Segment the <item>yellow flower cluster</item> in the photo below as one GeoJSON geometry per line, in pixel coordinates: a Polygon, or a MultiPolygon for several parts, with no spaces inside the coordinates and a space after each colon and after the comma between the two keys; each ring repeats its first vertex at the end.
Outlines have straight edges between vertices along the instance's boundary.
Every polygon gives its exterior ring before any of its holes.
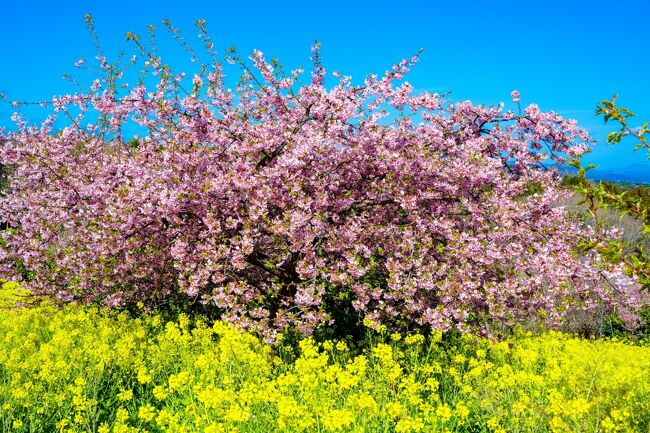
{"type": "Polygon", "coordinates": [[[554,332],[537,336],[523,335],[499,343],[472,336],[375,334],[362,350],[352,349],[343,341],[318,342],[308,337],[295,346],[281,342],[273,348],[221,321],[211,325],[182,315],[170,323],[155,315],[136,318],[85,307],[71,307],[61,310],[44,306],[30,309],[0,310],[0,426],[3,432],[202,433],[293,432],[586,432],[647,432],[650,424],[650,348],[612,340],[589,341],[554,332]]]}

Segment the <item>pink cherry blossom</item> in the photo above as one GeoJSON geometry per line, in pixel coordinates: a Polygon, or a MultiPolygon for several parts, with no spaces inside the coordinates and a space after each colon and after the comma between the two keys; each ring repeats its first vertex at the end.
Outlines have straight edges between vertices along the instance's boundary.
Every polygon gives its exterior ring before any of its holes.
{"type": "Polygon", "coordinates": [[[312,54],[314,69],[306,83],[300,84],[301,69],[279,80],[261,52],[255,50],[235,89],[225,86],[225,64],[191,79],[200,92],[185,91],[183,75],[169,73],[158,58],[148,59],[150,77],[124,95],[96,80],[88,94],[56,97],[51,118],[39,128],[16,116],[18,131],[0,134],[0,163],[12,166],[10,191],[0,196],[0,219],[15,229],[1,232],[0,270],[6,278],[20,279],[33,293],[64,302],[101,302],[108,306],[144,302],[155,305],[172,299],[203,303],[220,312],[225,319],[256,330],[270,339],[288,325],[306,334],[331,323],[338,309],[350,305],[360,317],[391,326],[429,326],[435,328],[488,331],[494,322],[510,325],[520,320],[538,320],[556,326],[569,308],[619,308],[631,324],[637,307],[645,303],[634,280],[608,276],[606,285],[602,271],[621,274],[579,251],[579,245],[595,238],[593,231],[570,220],[559,203],[566,195],[555,172],[545,162],[576,154],[589,146],[589,136],[574,123],[530,104],[522,115],[466,102],[455,103],[435,93],[419,92],[402,79],[419,59],[405,59],[383,75],[369,75],[359,87],[344,75],[334,87],[327,88],[317,45],[312,54]],[[138,125],[138,138],[124,137],[124,124],[138,125]],[[56,119],[69,122],[65,129],[52,130],[56,119]]]}
{"type": "Polygon", "coordinates": [[[520,101],[520,92],[517,90],[513,90],[511,93],[512,101],[516,103],[519,103],[520,101]]]}

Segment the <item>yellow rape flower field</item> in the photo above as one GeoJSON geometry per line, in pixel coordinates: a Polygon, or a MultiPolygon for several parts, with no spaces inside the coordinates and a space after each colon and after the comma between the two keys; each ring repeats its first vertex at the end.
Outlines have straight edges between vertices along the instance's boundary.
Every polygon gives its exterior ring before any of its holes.
{"type": "Polygon", "coordinates": [[[137,318],[87,307],[70,307],[60,310],[51,306],[16,308],[5,306],[0,311],[0,425],[3,432],[90,432],[104,433],[167,432],[171,433],[272,432],[650,432],[650,347],[614,340],[585,340],[555,332],[523,335],[499,342],[472,336],[372,334],[362,348],[353,349],[346,342],[303,339],[297,343],[281,342],[273,347],[220,321],[212,325],[183,315],[166,322],[160,315],[150,314],[137,318]]]}

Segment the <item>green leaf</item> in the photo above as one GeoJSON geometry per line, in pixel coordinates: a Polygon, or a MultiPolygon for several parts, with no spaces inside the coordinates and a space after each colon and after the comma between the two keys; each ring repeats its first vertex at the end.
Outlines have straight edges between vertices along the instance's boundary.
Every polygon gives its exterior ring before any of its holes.
{"type": "Polygon", "coordinates": [[[606,140],[608,144],[615,144],[619,142],[620,142],[622,134],[623,133],[615,132],[610,132],[607,136],[606,140]]]}

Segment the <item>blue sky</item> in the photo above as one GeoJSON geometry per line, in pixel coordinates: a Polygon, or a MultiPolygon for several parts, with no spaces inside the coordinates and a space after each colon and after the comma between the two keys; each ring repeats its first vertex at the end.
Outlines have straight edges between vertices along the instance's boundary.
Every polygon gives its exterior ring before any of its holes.
{"type": "MultiPolygon", "coordinates": [[[[353,1],[303,2],[207,1],[195,0],[187,2],[121,0],[103,1],[5,1],[0,4],[3,19],[0,28],[0,91],[13,100],[42,100],[72,90],[61,77],[64,72],[75,72],[73,64],[80,57],[94,57],[94,49],[83,19],[85,13],[93,14],[101,43],[110,58],[122,49],[130,53],[135,49],[123,40],[127,30],[145,35],[147,23],[156,25],[164,48],[168,39],[160,20],[168,18],[192,40],[196,33],[193,23],[198,18],[207,18],[209,31],[220,50],[235,44],[245,55],[257,47],[268,57],[278,57],[285,66],[309,65],[309,48],[315,39],[321,41],[324,64],[329,71],[337,70],[361,80],[367,73],[380,73],[402,58],[424,48],[420,62],[408,79],[419,90],[452,91],[452,99],[487,104],[508,103],[512,89],[520,90],[523,104],[536,103],[544,110],[552,110],[578,121],[599,143],[587,160],[608,168],[640,163],[650,165],[644,152],[633,153],[629,142],[613,147],[604,144],[604,137],[611,128],[593,115],[596,103],[618,92],[620,104],[639,114],[639,123],[650,119],[650,37],[646,28],[650,4],[646,1],[609,2],[605,1],[520,1],[510,2],[426,1],[374,2],[353,1]]],[[[0,108],[0,126],[9,126],[12,108],[4,103],[0,108]]],[[[169,48],[172,58],[182,52],[169,48]]]]}

